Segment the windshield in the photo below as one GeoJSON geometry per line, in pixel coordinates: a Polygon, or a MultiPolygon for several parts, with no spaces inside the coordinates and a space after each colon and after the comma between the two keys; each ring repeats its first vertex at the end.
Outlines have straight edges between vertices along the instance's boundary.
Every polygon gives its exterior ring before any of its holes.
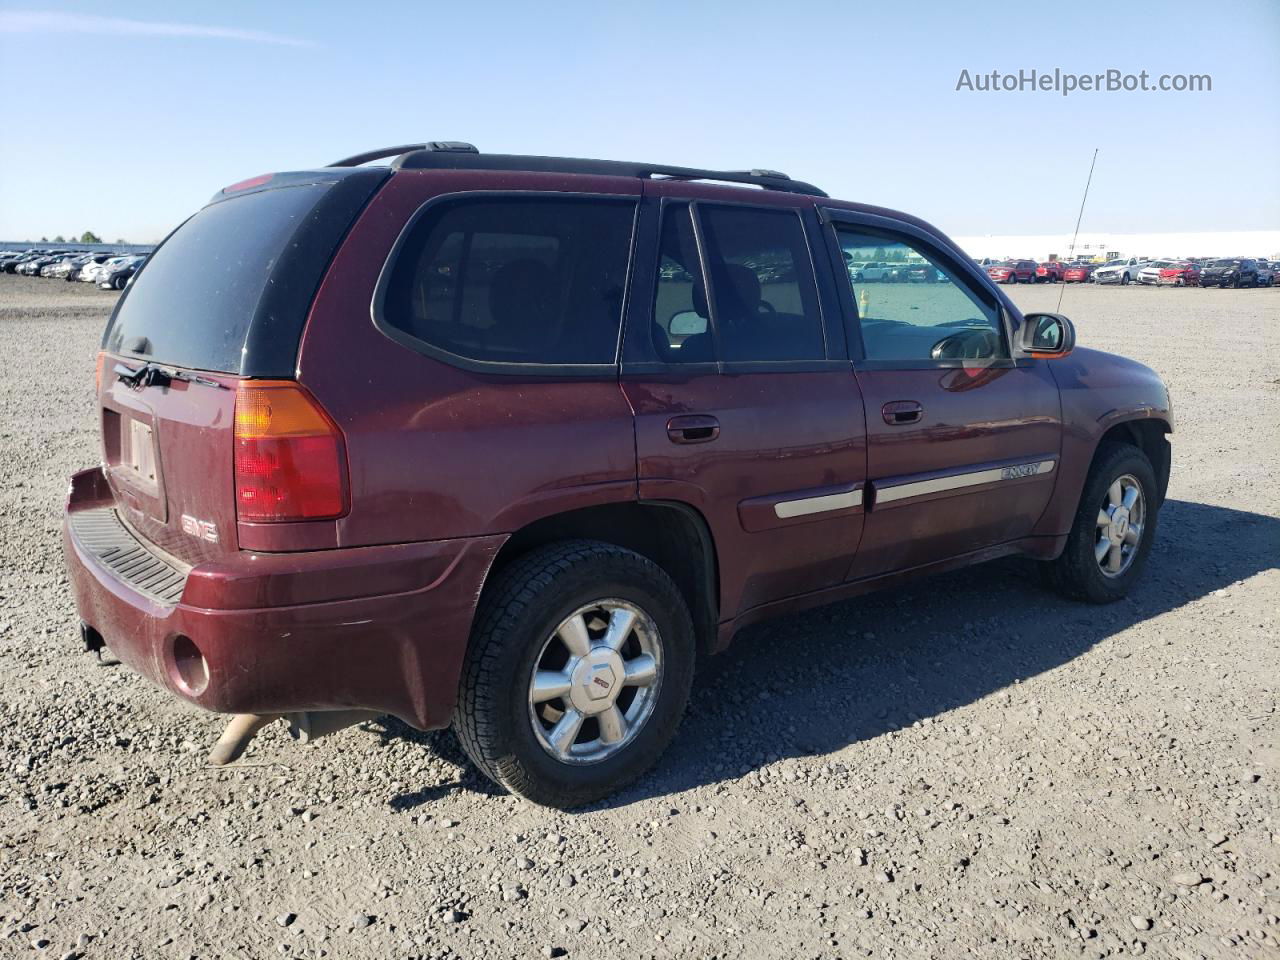
{"type": "Polygon", "coordinates": [[[1213,267],[1230,267],[1239,265],[1240,261],[1233,259],[1219,259],[1221,260],[1216,260],[1210,265],[1213,267]]]}

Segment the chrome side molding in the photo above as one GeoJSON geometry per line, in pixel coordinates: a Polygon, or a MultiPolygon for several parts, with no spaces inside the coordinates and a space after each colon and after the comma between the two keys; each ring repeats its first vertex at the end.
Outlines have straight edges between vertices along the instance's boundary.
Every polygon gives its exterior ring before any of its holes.
{"type": "Polygon", "coordinates": [[[864,489],[860,486],[850,491],[792,500],[782,501],[775,505],[774,511],[777,518],[786,519],[830,511],[862,506],[864,502],[864,489]]]}
{"type": "Polygon", "coordinates": [[[923,480],[906,482],[884,487],[876,485],[875,504],[881,505],[928,494],[957,490],[978,485],[1045,475],[1054,471],[1056,461],[1052,459],[1037,459],[1029,462],[986,468],[923,480]]]}

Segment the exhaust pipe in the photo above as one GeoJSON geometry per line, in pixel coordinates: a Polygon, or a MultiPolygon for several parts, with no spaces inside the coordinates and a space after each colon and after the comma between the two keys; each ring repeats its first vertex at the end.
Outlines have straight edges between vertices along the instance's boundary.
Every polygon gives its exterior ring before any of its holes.
{"type": "Polygon", "coordinates": [[[311,711],[286,714],[241,714],[233,716],[207,758],[213,766],[223,766],[239,759],[255,736],[263,727],[283,717],[288,723],[290,737],[304,744],[381,715],[378,711],[353,709],[332,711],[311,711]]]}
{"type": "Polygon", "coordinates": [[[241,756],[258,731],[281,716],[280,714],[240,714],[233,717],[209,754],[208,761],[211,765],[221,766],[231,763],[241,756]]]}

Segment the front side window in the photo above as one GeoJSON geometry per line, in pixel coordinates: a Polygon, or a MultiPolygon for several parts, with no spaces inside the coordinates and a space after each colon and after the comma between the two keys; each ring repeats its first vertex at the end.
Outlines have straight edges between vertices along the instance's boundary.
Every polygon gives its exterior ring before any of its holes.
{"type": "Polygon", "coordinates": [[[497,197],[449,202],[427,213],[413,226],[395,262],[385,290],[380,321],[393,330],[446,354],[482,362],[554,365],[615,363],[635,207],[632,201],[599,198],[497,197]]]}
{"type": "Polygon", "coordinates": [[[966,280],[955,273],[949,264],[899,239],[877,235],[842,226],[837,229],[840,247],[854,259],[881,260],[897,269],[869,270],[850,276],[866,360],[911,362],[951,360],[985,360],[1009,357],[996,304],[970,288],[966,280]]]}

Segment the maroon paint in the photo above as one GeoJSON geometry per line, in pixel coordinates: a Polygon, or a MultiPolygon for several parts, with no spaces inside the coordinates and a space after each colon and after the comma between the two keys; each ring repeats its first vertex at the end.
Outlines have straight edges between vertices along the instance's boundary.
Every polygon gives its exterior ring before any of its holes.
{"type": "MultiPolygon", "coordinates": [[[[360,707],[385,711],[423,728],[448,724],[475,606],[494,558],[509,535],[534,521],[585,506],[653,500],[682,502],[700,513],[712,535],[719,574],[719,647],[740,627],[772,614],[855,595],[914,576],[1017,552],[1048,559],[1061,549],[1094,448],[1109,426],[1130,418],[1171,419],[1164,385],[1141,364],[1082,349],[1062,360],[1033,360],[1012,369],[869,371],[846,364],[814,372],[669,373],[582,378],[497,376],[464,371],[396,344],[374,328],[369,311],[379,272],[409,216],[440,193],[495,189],[669,195],[807,209],[815,198],[688,183],[655,184],[620,178],[482,171],[400,171],[393,175],[351,229],[316,295],[300,349],[297,376],[344,431],[350,471],[351,510],[337,521],[237,524],[230,462],[234,390],[181,382],[132,392],[108,374],[101,389],[104,466],[73,477],[68,511],[113,504],[136,533],[192,567],[181,603],[161,608],[102,570],[63,532],[72,587],[81,617],[104,636],[116,655],[153,681],[210,710],[245,712],[360,707]],[[1005,462],[1057,458],[1052,474],[889,504],[779,519],[777,504],[1005,462]],[[159,480],[147,490],[127,471],[131,418],[153,426],[159,480]],[[174,641],[191,637],[209,662],[210,682],[200,693],[184,688],[174,665],[174,641]],[[217,524],[217,544],[181,532],[183,513],[217,524]],[[920,405],[920,421],[888,416],[901,401],[920,405]]],[[[820,204],[900,219],[930,231],[947,250],[955,246],[922,221],[879,208],[821,200],[820,204]]],[[[837,317],[842,305],[822,288],[822,310],[837,317]]],[[[1016,324],[1021,314],[997,291],[1016,324]]]]}
{"type": "MultiPolygon", "coordinates": [[[[151,602],[104,570],[81,549],[64,526],[64,542],[72,588],[81,617],[109,641],[111,652],[149,680],[206,709],[232,713],[257,713],[362,707],[389,713],[423,729],[447,725],[452,711],[475,598],[502,537],[427,542],[399,548],[364,548],[270,556],[240,552],[192,571],[182,602],[170,608],[151,602]],[[192,638],[208,663],[209,683],[199,694],[185,687],[174,666],[174,643],[181,636],[192,638]]],[[[98,469],[74,476],[67,511],[111,505],[98,469]]]]}
{"type": "MultiPolygon", "coordinates": [[[[1060,442],[1060,411],[1058,393],[1046,361],[1033,361],[1026,367],[974,370],[972,379],[964,369],[859,370],[857,375],[869,408],[909,400],[921,404],[921,420],[903,425],[888,424],[883,417],[868,418],[868,474],[878,489],[885,478],[925,479],[933,475],[978,468],[994,461],[1056,458],[1060,442]],[[967,390],[968,381],[982,378],[979,386],[967,390]]],[[[944,497],[922,498],[892,503],[892,509],[869,510],[862,544],[849,570],[850,580],[915,566],[1028,535],[1045,508],[1056,480],[1054,470],[1023,484],[998,483],[968,488],[944,497]]]]}

